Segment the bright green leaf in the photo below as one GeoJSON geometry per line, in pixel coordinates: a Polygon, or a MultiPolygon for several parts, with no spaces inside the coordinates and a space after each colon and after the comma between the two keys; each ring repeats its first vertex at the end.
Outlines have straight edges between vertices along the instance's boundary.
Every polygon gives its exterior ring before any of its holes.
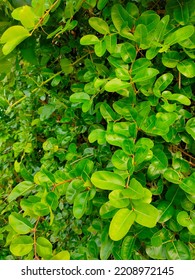
{"type": "Polygon", "coordinates": [[[98,171],[94,173],[93,172],[91,179],[92,183],[98,188],[108,190],[123,189],[125,185],[124,179],[119,175],[112,172],[106,171],[98,171]]]}
{"type": "Polygon", "coordinates": [[[118,210],[118,211],[114,216],[110,224],[109,233],[110,238],[115,241],[117,241],[123,238],[128,232],[135,219],[135,214],[133,211],[126,208],[118,210]]]}

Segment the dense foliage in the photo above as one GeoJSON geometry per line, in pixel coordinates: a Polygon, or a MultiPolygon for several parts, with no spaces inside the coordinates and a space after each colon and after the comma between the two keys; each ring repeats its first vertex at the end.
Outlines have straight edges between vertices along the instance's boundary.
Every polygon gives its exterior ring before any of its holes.
{"type": "Polygon", "coordinates": [[[1,37],[0,68],[0,259],[113,259],[120,260],[133,259],[186,260],[195,259],[195,175],[194,170],[195,140],[194,94],[195,68],[195,36],[194,27],[195,17],[195,0],[175,0],[159,1],[137,0],[131,1],[109,0],[50,0],[14,1],[1,0],[0,5],[0,33],[1,37]]]}

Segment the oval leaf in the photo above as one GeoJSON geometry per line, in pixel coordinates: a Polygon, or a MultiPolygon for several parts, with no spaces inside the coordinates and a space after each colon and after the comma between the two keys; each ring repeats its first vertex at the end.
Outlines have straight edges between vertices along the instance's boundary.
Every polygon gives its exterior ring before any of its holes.
{"type": "Polygon", "coordinates": [[[125,182],[123,178],[119,175],[112,172],[106,171],[98,171],[94,173],[93,174],[91,178],[92,183],[98,188],[108,190],[123,189],[125,186],[125,182]]]}
{"type": "Polygon", "coordinates": [[[153,206],[149,204],[145,203],[142,203],[140,202],[134,206],[135,211],[136,215],[136,217],[135,221],[141,225],[146,227],[151,228],[155,226],[158,220],[159,214],[158,210],[153,206]]]}
{"type": "Polygon", "coordinates": [[[128,232],[135,219],[136,216],[134,212],[133,211],[126,208],[122,209],[120,209],[114,216],[110,224],[109,231],[109,235],[112,240],[117,241],[123,238],[128,232]]]}

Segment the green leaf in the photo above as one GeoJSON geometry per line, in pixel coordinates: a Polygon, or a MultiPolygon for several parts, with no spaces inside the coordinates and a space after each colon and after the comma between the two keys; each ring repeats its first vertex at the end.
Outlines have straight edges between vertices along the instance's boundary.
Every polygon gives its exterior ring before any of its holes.
{"type": "Polygon", "coordinates": [[[126,198],[123,194],[123,190],[116,189],[118,190],[112,190],[114,191],[110,192],[109,197],[110,204],[116,208],[123,208],[128,206],[130,202],[128,198],[126,198]]]}
{"type": "Polygon", "coordinates": [[[145,148],[143,145],[142,147],[138,147],[136,150],[134,160],[134,164],[137,166],[138,165],[147,159],[148,154],[149,150],[149,148],[145,146],[145,148]]]}
{"type": "Polygon", "coordinates": [[[146,227],[151,228],[155,226],[158,220],[159,214],[158,210],[153,206],[151,204],[143,203],[139,202],[139,203],[134,205],[134,209],[136,216],[136,217],[135,221],[141,225],[146,227]]]}
{"type": "Polygon", "coordinates": [[[182,183],[181,180],[179,185],[181,189],[182,189],[187,193],[191,195],[195,195],[195,187],[194,189],[195,182],[195,178],[193,177],[193,173],[191,176],[186,178],[182,180],[182,183]]]}
{"type": "Polygon", "coordinates": [[[156,76],[159,72],[157,69],[151,68],[147,68],[145,69],[144,69],[138,72],[133,78],[133,82],[136,83],[144,82],[156,76]]]}
{"type": "Polygon", "coordinates": [[[39,107],[38,112],[40,115],[40,120],[43,121],[49,118],[56,109],[56,106],[53,104],[49,104],[39,107]]]}
{"type": "Polygon", "coordinates": [[[191,260],[191,257],[189,249],[185,243],[179,240],[178,241],[174,241],[166,244],[166,249],[167,259],[170,260],[191,260]]]}
{"type": "Polygon", "coordinates": [[[190,225],[191,221],[189,216],[187,212],[185,211],[180,211],[177,215],[177,221],[180,225],[184,227],[188,227],[190,225]]]}
{"type": "Polygon", "coordinates": [[[111,255],[114,244],[114,242],[110,239],[108,235],[109,227],[110,226],[106,225],[105,226],[102,230],[101,234],[100,253],[100,259],[103,260],[107,260],[109,257],[111,255]]]}
{"type": "Polygon", "coordinates": [[[175,51],[169,51],[165,53],[163,53],[162,58],[162,62],[165,67],[171,68],[175,68],[181,59],[181,56],[179,52],[175,51]]]}
{"type": "Polygon", "coordinates": [[[50,212],[50,210],[47,204],[42,202],[38,202],[33,205],[33,210],[36,215],[41,216],[45,216],[49,214],[50,212]]]}
{"type": "Polygon", "coordinates": [[[166,73],[164,74],[157,79],[154,85],[154,94],[158,97],[160,97],[161,92],[166,89],[168,85],[172,82],[173,78],[173,75],[170,73],[166,73]]]}
{"type": "Polygon", "coordinates": [[[106,50],[106,42],[104,41],[99,41],[99,42],[95,44],[94,48],[95,54],[99,57],[101,57],[105,54],[106,50]]]}
{"type": "Polygon", "coordinates": [[[148,38],[149,37],[148,35],[148,31],[146,25],[142,24],[138,24],[136,27],[134,34],[135,40],[138,44],[140,48],[145,49],[146,49],[150,46],[148,38]]]}
{"type": "Polygon", "coordinates": [[[3,54],[6,55],[7,55],[13,51],[16,46],[20,44],[20,43],[31,35],[28,31],[27,29],[26,29],[22,26],[17,25],[15,26],[9,27],[3,34],[0,40],[1,45],[2,44],[5,44],[2,49],[3,54]]]}
{"type": "Polygon", "coordinates": [[[104,219],[108,219],[113,217],[114,215],[118,210],[118,209],[111,205],[110,201],[108,201],[102,205],[100,209],[100,216],[104,219]]]}
{"type": "Polygon", "coordinates": [[[86,101],[90,100],[90,97],[87,93],[83,92],[79,92],[77,93],[73,93],[70,97],[70,101],[74,103],[82,103],[86,101]]]}
{"type": "Polygon", "coordinates": [[[65,251],[62,251],[58,253],[51,258],[51,260],[70,260],[70,254],[67,250],[63,250],[65,251]]]}
{"type": "Polygon", "coordinates": [[[116,4],[112,6],[111,11],[111,17],[114,25],[118,32],[120,33],[121,29],[127,24],[129,28],[131,28],[133,24],[133,20],[127,11],[123,8],[121,4],[116,4]]]}
{"type": "Polygon", "coordinates": [[[93,142],[97,141],[99,145],[102,145],[106,143],[106,137],[105,139],[106,132],[102,129],[96,129],[94,130],[89,134],[88,139],[90,143],[95,143],[93,142]]]}
{"type": "Polygon", "coordinates": [[[104,39],[106,43],[106,48],[110,54],[114,53],[116,49],[117,45],[117,35],[115,34],[111,34],[106,36],[105,37],[104,39]]]}
{"type": "Polygon", "coordinates": [[[80,40],[80,44],[83,45],[94,45],[99,42],[99,41],[98,37],[92,34],[87,34],[89,35],[84,35],[80,40]]]}
{"type": "Polygon", "coordinates": [[[117,118],[116,114],[108,104],[104,102],[104,104],[103,102],[100,106],[100,111],[104,119],[106,119],[107,122],[116,120],[116,116],[117,118]]]}
{"type": "Polygon", "coordinates": [[[87,191],[85,192],[80,193],[75,197],[73,207],[73,214],[76,219],[80,219],[84,214],[87,208],[87,205],[89,196],[89,192],[87,191]]]}
{"type": "Polygon", "coordinates": [[[92,183],[98,188],[106,190],[108,190],[123,189],[125,185],[125,182],[123,178],[119,175],[112,172],[106,171],[98,171],[94,173],[93,174],[91,178],[92,183]]]}
{"type": "Polygon", "coordinates": [[[100,11],[101,10],[105,7],[108,2],[108,0],[98,0],[97,7],[100,11]]]}
{"type": "Polygon", "coordinates": [[[173,12],[174,18],[178,23],[182,25],[186,25],[189,22],[190,14],[189,8],[187,3],[183,2],[178,1],[178,5],[175,6],[177,7],[175,7],[173,12]]]}
{"type": "Polygon", "coordinates": [[[73,72],[73,68],[74,69],[72,65],[72,61],[66,58],[64,58],[60,60],[60,65],[62,70],[65,74],[69,74],[73,72]]]}
{"type": "Polygon", "coordinates": [[[195,62],[193,60],[189,59],[186,59],[182,61],[177,64],[177,67],[178,71],[186,77],[188,78],[192,78],[195,77],[195,62]]]}
{"type": "Polygon", "coordinates": [[[190,25],[180,28],[177,30],[168,35],[165,39],[164,44],[167,45],[171,46],[175,44],[185,40],[189,38],[194,32],[194,27],[191,25],[190,25]]]}
{"type": "Polygon", "coordinates": [[[126,82],[119,80],[121,79],[115,78],[106,83],[105,88],[106,91],[110,92],[114,92],[119,90],[124,89],[130,86],[130,84],[126,82]]]}
{"type": "Polygon", "coordinates": [[[92,17],[89,19],[89,23],[91,27],[101,34],[105,35],[109,33],[110,32],[108,24],[101,18],[96,17],[92,17]]]}
{"type": "Polygon", "coordinates": [[[189,106],[191,104],[191,100],[187,97],[185,95],[179,94],[172,94],[171,92],[167,91],[166,91],[162,93],[162,97],[166,99],[176,101],[184,105],[189,106]]]}
{"type": "Polygon", "coordinates": [[[28,181],[24,181],[20,183],[14,187],[14,188],[9,195],[7,199],[10,204],[13,200],[14,200],[18,198],[19,196],[23,196],[34,188],[35,184],[32,182],[28,181]]]}
{"type": "Polygon", "coordinates": [[[40,257],[45,258],[46,258],[46,259],[52,255],[52,245],[50,241],[44,237],[38,237],[36,241],[36,247],[37,253],[40,257]]]}
{"type": "Polygon", "coordinates": [[[126,236],[123,240],[121,248],[121,256],[123,260],[131,260],[132,258],[132,254],[135,249],[135,237],[133,236],[126,236]]]}
{"type": "Polygon", "coordinates": [[[13,212],[14,213],[10,214],[8,219],[9,221],[10,226],[19,234],[26,234],[30,232],[31,232],[31,231],[33,227],[31,223],[25,218],[20,214],[13,212]]]}
{"type": "Polygon", "coordinates": [[[168,170],[167,168],[163,174],[163,176],[166,180],[175,184],[180,184],[181,182],[179,175],[176,171],[170,168],[168,168],[168,170]]]}
{"type": "Polygon", "coordinates": [[[135,60],[136,56],[136,51],[135,47],[131,44],[127,42],[126,42],[122,44],[121,47],[121,56],[124,62],[129,63],[133,62],[135,60]]]}
{"type": "Polygon", "coordinates": [[[123,196],[126,197],[130,198],[131,199],[139,199],[143,197],[144,195],[144,189],[140,183],[141,182],[139,182],[134,178],[133,177],[130,181],[130,183],[129,187],[122,191],[123,196]]]}
{"type": "Polygon", "coordinates": [[[29,29],[33,29],[33,28],[38,20],[40,19],[35,15],[34,10],[32,7],[26,5],[15,9],[14,10],[11,15],[12,15],[13,18],[20,21],[25,28],[29,29]]]}
{"type": "Polygon", "coordinates": [[[186,131],[193,137],[194,140],[195,138],[195,118],[192,118],[188,120],[185,127],[186,131]]]}
{"type": "Polygon", "coordinates": [[[128,232],[135,219],[135,213],[127,208],[124,208],[124,209],[117,210],[119,211],[114,215],[110,224],[109,231],[109,235],[112,240],[117,241],[123,238],[128,232]]]}
{"type": "Polygon", "coordinates": [[[166,201],[162,201],[158,204],[157,208],[159,211],[159,218],[158,222],[160,223],[164,223],[170,219],[171,219],[171,218],[174,214],[174,207],[171,205],[172,204],[166,201]]]}
{"type": "Polygon", "coordinates": [[[58,199],[57,195],[53,192],[49,192],[46,197],[46,201],[51,208],[52,210],[56,210],[56,209],[58,206],[58,199]]]}
{"type": "Polygon", "coordinates": [[[129,155],[128,157],[122,150],[118,150],[116,151],[115,151],[111,159],[112,163],[117,169],[122,170],[126,170],[127,168],[127,164],[129,159],[129,155]]]}
{"type": "Polygon", "coordinates": [[[34,242],[32,237],[28,236],[18,236],[13,239],[10,245],[10,250],[13,255],[21,257],[30,253],[33,248],[33,246],[34,242]]]}

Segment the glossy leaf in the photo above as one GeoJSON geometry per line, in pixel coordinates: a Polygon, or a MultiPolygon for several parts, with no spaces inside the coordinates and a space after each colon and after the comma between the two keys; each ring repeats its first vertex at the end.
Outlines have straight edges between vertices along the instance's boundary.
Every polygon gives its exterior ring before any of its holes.
{"type": "Polygon", "coordinates": [[[114,216],[110,224],[109,233],[110,238],[115,241],[117,241],[123,238],[128,232],[135,219],[135,213],[127,208],[123,208],[125,209],[120,209],[114,216]]]}
{"type": "Polygon", "coordinates": [[[134,46],[132,44],[128,43],[123,43],[121,47],[121,56],[124,62],[129,63],[133,62],[135,60],[136,56],[136,50],[134,46]]]}
{"type": "Polygon", "coordinates": [[[159,214],[158,210],[152,205],[151,204],[143,203],[139,203],[134,206],[134,210],[136,215],[136,217],[135,221],[141,225],[146,227],[151,228],[155,226],[158,220],[159,214]]]}
{"type": "Polygon", "coordinates": [[[117,208],[123,208],[128,206],[130,201],[129,200],[129,199],[125,197],[123,190],[115,190],[111,192],[110,192],[109,196],[109,200],[111,205],[117,208]]]}
{"type": "Polygon", "coordinates": [[[124,89],[128,87],[129,87],[129,83],[119,80],[121,79],[115,78],[111,80],[105,85],[105,90],[109,92],[114,92],[119,90],[124,89]]]}
{"type": "Polygon", "coordinates": [[[128,13],[122,6],[121,4],[116,4],[112,6],[111,13],[112,20],[114,24],[114,25],[118,32],[122,31],[121,30],[126,24],[127,23],[130,28],[132,27],[132,23],[133,23],[132,19],[128,13]]]}
{"type": "Polygon", "coordinates": [[[178,184],[181,182],[180,179],[179,174],[174,170],[170,168],[169,168],[163,173],[163,177],[168,181],[173,183],[178,184]]]}
{"type": "Polygon", "coordinates": [[[179,43],[179,42],[189,38],[194,32],[194,27],[191,25],[190,25],[180,28],[169,35],[167,36],[164,42],[165,45],[169,45],[170,46],[174,44],[179,43]]]}
{"type": "Polygon", "coordinates": [[[195,77],[195,62],[192,60],[190,59],[186,59],[182,61],[177,64],[177,68],[179,72],[188,78],[192,78],[195,77]]]}
{"type": "Polygon", "coordinates": [[[127,169],[127,165],[129,158],[122,150],[116,150],[111,159],[112,162],[115,167],[120,170],[125,170],[127,169]]]}
{"type": "Polygon", "coordinates": [[[92,175],[91,179],[92,183],[98,188],[108,190],[123,189],[125,183],[123,178],[119,175],[112,172],[106,171],[97,171],[92,175]]]}
{"type": "Polygon", "coordinates": [[[191,195],[194,195],[195,193],[194,185],[195,183],[195,179],[192,174],[191,176],[186,178],[181,181],[179,185],[181,189],[182,189],[187,193],[191,195]]]}
{"type": "Polygon", "coordinates": [[[152,68],[148,68],[146,69],[145,69],[139,72],[134,76],[133,81],[136,83],[144,82],[156,76],[159,72],[157,69],[152,68]]]}
{"type": "Polygon", "coordinates": [[[161,223],[163,223],[169,220],[174,214],[174,208],[170,203],[166,201],[163,201],[158,204],[157,208],[159,211],[159,218],[158,222],[161,223]]]}
{"type": "Polygon", "coordinates": [[[143,197],[144,195],[144,189],[140,183],[134,178],[133,177],[130,181],[130,183],[129,187],[122,191],[122,192],[125,198],[126,197],[127,197],[131,199],[139,199],[143,197]]]}
{"type": "Polygon", "coordinates": [[[169,261],[170,260],[190,260],[191,258],[190,252],[188,248],[182,241],[178,240],[179,241],[174,241],[167,244],[166,247],[166,253],[169,261]]]}

